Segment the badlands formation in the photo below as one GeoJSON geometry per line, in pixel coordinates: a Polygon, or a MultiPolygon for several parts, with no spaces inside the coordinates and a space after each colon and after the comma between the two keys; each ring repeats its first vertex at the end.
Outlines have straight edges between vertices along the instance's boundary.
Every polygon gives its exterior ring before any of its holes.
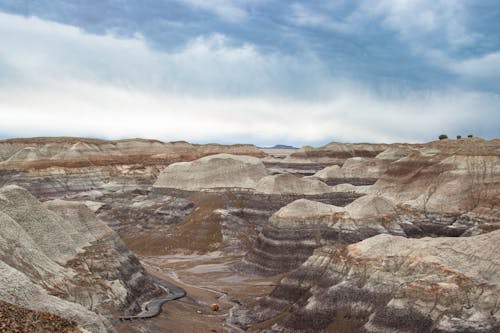
{"type": "Polygon", "coordinates": [[[114,141],[77,138],[38,138],[0,140],[0,295],[0,317],[12,327],[33,327],[29,320],[35,313],[52,322],[60,331],[77,332],[436,332],[500,332],[500,141],[472,138],[415,144],[356,144],[332,143],[319,148],[283,149],[259,149],[251,145],[195,145],[184,142],[167,143],[137,139],[114,141]],[[163,305],[163,311],[148,319],[120,321],[119,317],[141,314],[143,304],[155,304],[180,293],[175,285],[186,290],[187,296],[163,305]]]}

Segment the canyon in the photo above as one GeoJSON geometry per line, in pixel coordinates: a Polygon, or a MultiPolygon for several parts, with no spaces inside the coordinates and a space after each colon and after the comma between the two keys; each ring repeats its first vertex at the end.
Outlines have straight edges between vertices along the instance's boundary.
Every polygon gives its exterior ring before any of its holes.
{"type": "Polygon", "coordinates": [[[12,327],[32,325],[29,318],[40,318],[40,326],[52,322],[60,332],[479,332],[500,332],[500,139],[469,138],[413,144],[332,143],[316,148],[307,146],[299,149],[261,148],[251,145],[196,144],[139,139],[109,141],[97,139],[60,137],[0,140],[0,315],[12,327]],[[150,305],[177,293],[177,286],[187,294],[163,304],[163,310],[148,319],[132,319],[150,305]]]}

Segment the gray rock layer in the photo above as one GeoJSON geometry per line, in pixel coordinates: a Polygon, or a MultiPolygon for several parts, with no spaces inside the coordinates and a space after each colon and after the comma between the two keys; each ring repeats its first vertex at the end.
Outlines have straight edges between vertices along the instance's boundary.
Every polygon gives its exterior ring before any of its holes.
{"type": "Polygon", "coordinates": [[[386,332],[498,332],[500,328],[500,269],[499,253],[500,230],[483,235],[466,238],[434,238],[412,239],[387,235],[379,235],[346,247],[324,247],[319,249],[300,267],[282,280],[280,284],[269,296],[262,299],[250,309],[236,311],[230,320],[244,328],[259,323],[260,332],[386,332]]]}
{"type": "Polygon", "coordinates": [[[217,188],[243,188],[254,189],[258,181],[268,174],[260,159],[248,156],[242,156],[227,154],[218,154],[201,158],[192,162],[182,162],[171,164],[161,172],[154,186],[159,187],[174,188],[186,190],[199,190],[217,188]]]}
{"type": "Polygon", "coordinates": [[[83,203],[58,200],[41,203],[23,188],[13,185],[0,188],[0,299],[31,309],[52,312],[66,318],[76,321],[91,332],[105,332],[113,329],[109,321],[92,311],[111,305],[115,310],[129,312],[139,310],[138,304],[143,299],[162,292],[152,281],[137,259],[125,246],[115,233],[98,219],[83,203]]]}

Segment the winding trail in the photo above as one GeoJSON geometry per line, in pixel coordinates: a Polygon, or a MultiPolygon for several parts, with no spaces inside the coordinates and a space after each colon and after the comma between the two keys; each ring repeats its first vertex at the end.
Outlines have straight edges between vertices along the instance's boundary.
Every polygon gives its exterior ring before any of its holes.
{"type": "MultiPolygon", "coordinates": [[[[229,313],[221,315],[207,315],[213,317],[224,317],[231,316],[232,312],[240,307],[240,305],[232,301],[227,301],[228,295],[226,292],[211,288],[203,286],[194,285],[180,279],[174,271],[170,271],[166,272],[161,270],[158,266],[147,262],[143,262],[143,266],[152,268],[154,270],[161,271],[162,274],[164,274],[173,280],[188,287],[206,291],[219,295],[219,300],[223,300],[233,306],[229,309],[229,313]]],[[[239,333],[244,333],[245,331],[239,327],[226,321],[226,322],[222,324],[224,332],[239,333]]],[[[171,284],[169,284],[183,291],[185,290],[171,284]]],[[[161,281],[165,281],[164,280],[154,277],[161,281]]]]}
{"type": "Polygon", "coordinates": [[[130,316],[122,316],[118,318],[121,320],[146,319],[155,317],[161,313],[163,304],[169,301],[179,299],[186,296],[186,291],[183,289],[166,281],[156,277],[152,275],[153,281],[165,289],[168,289],[169,293],[168,295],[162,297],[156,298],[148,302],[143,305],[143,311],[136,315],[130,316]]]}

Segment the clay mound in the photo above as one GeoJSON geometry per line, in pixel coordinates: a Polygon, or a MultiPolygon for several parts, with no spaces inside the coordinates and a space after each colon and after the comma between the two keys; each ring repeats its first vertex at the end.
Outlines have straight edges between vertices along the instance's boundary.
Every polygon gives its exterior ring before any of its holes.
{"type": "Polygon", "coordinates": [[[340,166],[338,165],[332,165],[321,170],[314,174],[313,176],[322,179],[339,178],[343,178],[343,173],[340,166]]]}
{"type": "Polygon", "coordinates": [[[109,322],[88,309],[98,309],[102,306],[111,306],[120,311],[138,311],[138,300],[162,293],[143,269],[138,260],[124,245],[118,235],[96,218],[84,203],[57,200],[41,203],[24,189],[17,186],[0,187],[0,299],[31,309],[48,311],[79,323],[91,332],[109,332],[109,322]]]}
{"type": "Polygon", "coordinates": [[[351,179],[355,178],[368,179],[377,179],[386,171],[390,161],[382,160],[380,159],[357,157],[347,159],[341,167],[334,165],[319,171],[313,176],[322,179],[333,179],[340,178],[351,179]]]}
{"type": "Polygon", "coordinates": [[[327,331],[329,327],[342,327],[344,332],[403,332],[415,330],[419,332],[497,332],[500,327],[499,322],[498,300],[500,296],[500,230],[479,236],[459,238],[433,238],[411,239],[388,235],[379,235],[343,248],[329,246],[320,248],[302,265],[288,276],[281,280],[280,284],[269,296],[262,299],[250,309],[234,312],[233,322],[244,323],[246,327],[259,323],[272,322],[272,331],[284,332],[327,331]]]}
{"type": "Polygon", "coordinates": [[[338,245],[354,243],[381,233],[389,233],[397,235],[406,235],[397,223],[383,221],[391,207],[385,200],[374,197],[369,197],[355,205],[350,204],[344,208],[305,199],[299,199],[287,205],[279,210],[270,217],[269,222],[262,230],[253,246],[242,261],[238,268],[244,271],[264,275],[272,275],[289,271],[295,269],[307,259],[313,253],[314,249],[327,244],[334,244],[338,245]],[[385,214],[376,216],[371,210],[377,208],[385,214]],[[364,204],[369,206],[365,209],[361,208],[364,204]],[[353,210],[352,216],[348,206],[353,210]]]}
{"type": "Polygon", "coordinates": [[[161,172],[153,187],[162,187],[196,191],[197,190],[221,188],[241,188],[254,189],[258,181],[268,174],[261,160],[255,157],[226,154],[218,154],[201,158],[192,162],[182,162],[171,164],[161,172]]]}
{"type": "Polygon", "coordinates": [[[370,158],[355,157],[346,160],[342,167],[342,171],[345,178],[378,178],[387,170],[388,162],[381,160],[370,158]]]}
{"type": "Polygon", "coordinates": [[[357,199],[345,207],[349,214],[353,219],[358,219],[375,218],[395,216],[396,212],[396,207],[393,202],[381,196],[375,195],[366,195],[357,199]]]}
{"type": "Polygon", "coordinates": [[[332,192],[332,188],[319,180],[315,179],[300,178],[291,174],[279,174],[277,175],[271,175],[263,178],[256,184],[256,192],[268,194],[295,194],[312,195],[328,193],[332,192]]]}
{"type": "Polygon", "coordinates": [[[268,224],[264,226],[256,241],[237,268],[246,272],[264,275],[274,275],[295,269],[313,253],[314,249],[333,240],[338,240],[338,231],[334,226],[344,213],[344,208],[304,199],[299,199],[285,206],[271,216],[268,224]]]}
{"type": "Polygon", "coordinates": [[[329,223],[337,219],[339,215],[345,212],[345,208],[305,199],[298,199],[282,208],[272,215],[269,221],[274,227],[293,227],[295,226],[302,227],[308,223],[325,222],[329,223]]]}

